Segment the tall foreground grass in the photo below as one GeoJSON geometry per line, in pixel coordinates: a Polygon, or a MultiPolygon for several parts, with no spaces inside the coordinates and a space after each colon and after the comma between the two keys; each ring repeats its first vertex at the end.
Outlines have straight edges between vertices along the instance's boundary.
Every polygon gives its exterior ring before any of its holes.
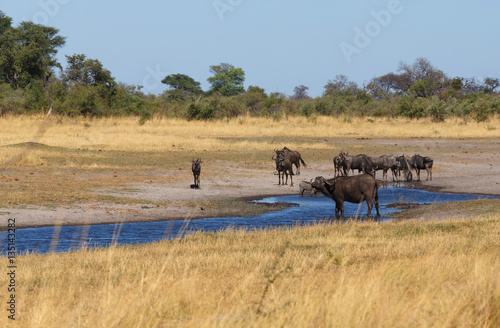
{"type": "Polygon", "coordinates": [[[460,119],[450,119],[445,122],[436,123],[426,119],[416,120],[377,118],[366,118],[318,117],[312,120],[301,117],[292,117],[278,121],[263,118],[245,117],[219,121],[189,121],[178,119],[154,119],[141,126],[135,118],[109,118],[95,119],[51,117],[47,119],[41,116],[9,116],[0,118],[0,146],[35,141],[49,146],[76,149],[135,151],[172,151],[189,150],[194,151],[235,150],[249,149],[254,150],[269,150],[271,146],[282,147],[284,138],[288,138],[287,146],[300,148],[325,149],[324,139],[340,137],[359,138],[373,137],[382,138],[409,138],[414,137],[437,138],[500,138],[500,118],[494,118],[485,123],[467,122],[460,119]]]}
{"type": "MultiPolygon", "coordinates": [[[[72,253],[18,256],[18,285],[16,298],[18,313],[17,327],[500,327],[500,216],[491,217],[442,222],[346,223],[330,223],[285,230],[270,230],[250,232],[228,230],[221,233],[194,234],[182,239],[145,245],[86,250],[72,253]]],[[[7,275],[0,275],[0,287],[6,290],[7,275]]],[[[0,318],[0,325],[12,324],[5,313],[0,318]]]]}

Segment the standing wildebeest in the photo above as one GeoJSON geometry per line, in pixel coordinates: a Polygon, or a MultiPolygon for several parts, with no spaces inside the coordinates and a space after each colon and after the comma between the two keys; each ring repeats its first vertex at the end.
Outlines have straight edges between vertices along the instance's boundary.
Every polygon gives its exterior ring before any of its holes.
{"type": "Polygon", "coordinates": [[[335,177],[344,175],[342,171],[342,163],[343,159],[347,154],[342,151],[338,154],[338,155],[333,158],[334,168],[335,173],[335,177]]]}
{"type": "Polygon", "coordinates": [[[408,161],[409,160],[405,157],[404,153],[403,155],[396,157],[396,159],[399,164],[398,172],[400,176],[403,170],[404,180],[408,182],[412,180],[411,166],[408,161]]]}
{"type": "Polygon", "coordinates": [[[312,187],[312,180],[311,178],[310,182],[305,181],[301,181],[299,184],[299,193],[300,197],[303,197],[304,192],[307,191],[309,192],[311,197],[316,195],[317,191],[316,189],[312,187]]]}
{"type": "Polygon", "coordinates": [[[342,159],[342,165],[345,177],[346,175],[347,177],[350,170],[354,171],[356,169],[361,172],[368,174],[374,177],[374,171],[376,167],[370,160],[367,155],[361,154],[354,156],[350,155],[349,156],[347,152],[342,159]]]}
{"type": "Polygon", "coordinates": [[[393,172],[392,173],[393,181],[395,181],[395,177],[399,180],[397,175],[397,171],[399,167],[399,162],[397,161],[395,156],[387,155],[383,155],[379,157],[370,157],[371,162],[376,166],[376,170],[383,170],[383,177],[382,181],[388,182],[388,178],[387,173],[389,169],[393,172]]]}
{"type": "Polygon", "coordinates": [[[429,157],[424,157],[417,154],[414,154],[409,160],[408,158],[408,162],[411,168],[415,169],[415,170],[417,174],[417,181],[420,181],[420,171],[421,169],[425,169],[427,173],[427,176],[426,181],[430,179],[431,181],[432,179],[432,172],[433,160],[429,157]]]}
{"type": "Polygon", "coordinates": [[[289,149],[285,146],[281,151],[283,152],[284,156],[290,160],[292,164],[296,166],[296,175],[300,175],[300,163],[302,163],[306,168],[307,166],[306,164],[301,157],[301,154],[297,151],[293,151],[289,149]]]}
{"type": "Polygon", "coordinates": [[[192,170],[194,178],[194,186],[195,188],[199,188],[200,184],[201,163],[202,163],[201,159],[199,158],[195,161],[193,158],[192,163],[192,170]]]}
{"type": "Polygon", "coordinates": [[[366,200],[368,208],[367,216],[370,216],[373,205],[374,204],[377,212],[377,216],[380,216],[379,210],[378,193],[378,185],[377,180],[370,175],[363,174],[349,177],[338,177],[328,180],[321,176],[316,178],[312,185],[326,196],[335,201],[336,205],[335,210],[335,214],[338,219],[339,215],[344,217],[344,201],[355,203],[361,203],[366,200]]]}
{"type": "Polygon", "coordinates": [[[272,158],[276,163],[276,170],[278,171],[279,181],[278,185],[284,184],[283,185],[287,184],[288,180],[288,175],[290,175],[291,183],[290,187],[293,187],[293,178],[292,163],[289,158],[286,158],[283,151],[279,150],[275,150],[276,154],[276,158],[272,158]],[[286,182],[284,182],[285,178],[285,174],[286,176],[286,182]]]}

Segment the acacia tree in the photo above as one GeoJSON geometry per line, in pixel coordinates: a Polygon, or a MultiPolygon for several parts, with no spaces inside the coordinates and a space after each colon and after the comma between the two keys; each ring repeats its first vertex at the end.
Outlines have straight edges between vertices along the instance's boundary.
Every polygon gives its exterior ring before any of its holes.
{"type": "Polygon", "coordinates": [[[306,86],[302,85],[298,86],[297,85],[294,89],[294,94],[292,97],[292,99],[299,100],[309,99],[310,98],[307,93],[309,93],[306,91],[310,89],[306,86]]]}
{"type": "Polygon", "coordinates": [[[350,81],[346,75],[338,75],[333,79],[328,81],[328,82],[324,87],[325,90],[323,96],[333,96],[337,95],[350,93],[352,94],[356,94],[358,89],[358,85],[354,81],[350,81]]]}
{"type": "Polygon", "coordinates": [[[484,93],[493,93],[497,87],[498,88],[500,85],[500,80],[497,78],[488,77],[484,79],[483,86],[482,88],[484,93]]]}
{"type": "Polygon", "coordinates": [[[203,91],[200,86],[200,82],[195,81],[195,80],[187,75],[183,74],[173,74],[165,77],[161,82],[169,86],[172,89],[167,91],[167,96],[172,99],[182,99],[186,96],[197,95],[203,94],[203,91]]]}
{"type": "Polygon", "coordinates": [[[221,63],[220,65],[216,65],[210,66],[210,72],[215,75],[207,79],[211,86],[210,92],[218,92],[224,96],[232,96],[237,95],[245,91],[243,84],[245,79],[245,74],[242,68],[236,68],[232,65],[227,63],[221,63]]]}

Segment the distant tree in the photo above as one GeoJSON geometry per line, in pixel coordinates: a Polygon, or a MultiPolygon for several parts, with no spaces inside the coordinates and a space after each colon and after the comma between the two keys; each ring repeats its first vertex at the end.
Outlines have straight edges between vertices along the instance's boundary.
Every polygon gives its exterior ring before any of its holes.
{"type": "Polygon", "coordinates": [[[250,93],[257,93],[261,94],[266,97],[267,97],[267,95],[265,91],[266,90],[257,86],[250,86],[247,88],[247,92],[250,93]]]}
{"type": "Polygon", "coordinates": [[[307,93],[307,90],[309,90],[309,88],[303,85],[299,85],[301,86],[296,86],[294,89],[294,94],[291,99],[300,100],[306,99],[310,98],[307,93]]]}
{"type": "Polygon", "coordinates": [[[92,86],[103,85],[107,87],[115,87],[116,83],[109,70],[105,69],[100,61],[96,59],[87,59],[84,54],[75,54],[71,56],[66,56],[68,65],[65,72],[64,77],[65,82],[76,84],[81,84],[87,86],[92,86]]]}
{"type": "Polygon", "coordinates": [[[493,93],[497,87],[498,88],[500,85],[500,80],[497,78],[488,77],[484,79],[482,88],[484,93],[493,93]]]}
{"type": "Polygon", "coordinates": [[[452,79],[451,78],[450,85],[453,90],[460,91],[463,89],[464,85],[464,78],[460,77],[456,77],[452,79]]]}
{"type": "Polygon", "coordinates": [[[24,22],[20,23],[19,27],[12,27],[10,18],[1,13],[0,16],[0,80],[10,84],[13,89],[24,88],[34,80],[41,80],[45,81],[49,79],[53,68],[61,68],[55,57],[58,48],[62,47],[65,43],[65,38],[58,35],[59,30],[52,27],[48,27],[30,22],[24,22]]]}
{"type": "Polygon", "coordinates": [[[226,63],[222,63],[219,65],[210,66],[210,72],[214,75],[206,80],[212,85],[210,92],[218,92],[224,96],[230,96],[237,95],[244,92],[244,88],[243,84],[245,79],[245,75],[244,71],[240,68],[236,68],[232,65],[226,63]]]}
{"type": "Polygon", "coordinates": [[[420,57],[411,65],[402,62],[399,64],[400,78],[405,81],[404,85],[405,89],[409,84],[411,85],[408,90],[401,90],[404,91],[408,91],[414,92],[417,97],[427,97],[435,95],[444,87],[444,84],[448,79],[442,71],[434,67],[426,58],[420,57]]]}
{"type": "Polygon", "coordinates": [[[161,82],[167,85],[174,90],[180,91],[184,95],[199,95],[203,93],[203,91],[200,86],[200,82],[195,81],[195,80],[187,75],[181,74],[173,74],[165,77],[161,82]]]}
{"type": "Polygon", "coordinates": [[[337,75],[333,80],[329,80],[327,84],[324,86],[325,90],[323,96],[330,96],[349,93],[356,94],[358,89],[358,85],[354,82],[349,80],[349,78],[345,75],[337,75]]]}

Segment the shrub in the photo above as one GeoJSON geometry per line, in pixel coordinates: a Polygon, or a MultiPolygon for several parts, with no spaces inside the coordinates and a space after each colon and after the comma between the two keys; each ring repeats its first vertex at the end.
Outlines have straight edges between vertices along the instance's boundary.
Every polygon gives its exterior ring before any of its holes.
{"type": "Polygon", "coordinates": [[[440,100],[437,96],[433,96],[430,104],[427,108],[428,113],[431,117],[432,121],[437,122],[443,122],[446,118],[448,116],[446,103],[445,102],[440,100]]]}

